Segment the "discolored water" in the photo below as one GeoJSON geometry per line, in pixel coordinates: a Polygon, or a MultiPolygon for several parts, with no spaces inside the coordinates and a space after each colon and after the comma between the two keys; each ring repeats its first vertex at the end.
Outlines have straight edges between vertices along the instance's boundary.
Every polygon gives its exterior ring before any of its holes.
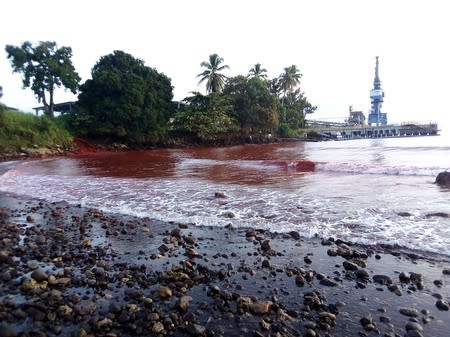
{"type": "Polygon", "coordinates": [[[218,148],[167,149],[136,152],[106,153],[15,163],[4,163],[0,169],[6,172],[0,178],[0,191],[17,193],[53,201],[64,200],[68,202],[115,212],[175,221],[192,222],[200,225],[223,226],[230,223],[236,226],[248,226],[280,231],[298,230],[302,235],[326,237],[331,236],[365,244],[386,243],[450,255],[450,220],[446,215],[450,214],[450,191],[440,188],[433,183],[438,172],[450,169],[450,141],[443,136],[431,137],[361,140],[313,143],[293,143],[258,145],[247,145],[218,148]],[[226,198],[215,197],[216,192],[224,193],[226,198]],[[311,161],[315,167],[311,172],[311,161]]]}

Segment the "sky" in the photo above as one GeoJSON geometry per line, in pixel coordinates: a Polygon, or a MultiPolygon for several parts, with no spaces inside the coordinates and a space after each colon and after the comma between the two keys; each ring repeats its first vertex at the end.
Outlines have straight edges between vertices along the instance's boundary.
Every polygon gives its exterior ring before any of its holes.
{"type": "MultiPolygon", "coordinates": [[[[440,126],[450,128],[450,114],[448,100],[450,88],[450,57],[448,0],[262,0],[256,1],[246,0],[176,0],[146,1],[100,0],[90,1],[40,0],[38,6],[34,0],[2,1],[2,18],[0,22],[0,84],[3,88],[2,103],[29,112],[39,104],[30,89],[23,89],[21,75],[13,72],[5,51],[6,44],[19,46],[24,42],[55,41],[58,46],[71,46],[73,53],[72,61],[83,82],[90,78],[91,69],[102,56],[121,50],[130,54],[171,78],[175,100],[181,100],[194,91],[206,92],[204,84],[199,85],[197,75],[203,71],[199,63],[207,60],[210,54],[217,53],[231,69],[224,72],[226,76],[247,75],[249,69],[258,63],[268,70],[269,78],[279,77],[285,67],[295,64],[302,73],[301,88],[317,110],[310,118],[339,121],[347,118],[349,106],[367,113],[370,108],[369,92],[373,85],[375,57],[379,55],[381,84],[386,94],[382,111],[388,113],[388,123],[408,121],[437,121],[440,126]]],[[[55,94],[55,102],[77,100],[70,92],[60,89],[55,94]]]]}

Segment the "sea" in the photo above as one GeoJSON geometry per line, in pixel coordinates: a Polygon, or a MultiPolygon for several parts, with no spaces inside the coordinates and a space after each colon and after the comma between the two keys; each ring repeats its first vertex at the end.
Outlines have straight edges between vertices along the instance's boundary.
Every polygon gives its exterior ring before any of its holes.
{"type": "Polygon", "coordinates": [[[70,204],[99,209],[104,211],[176,222],[190,223],[200,226],[217,226],[252,227],[278,232],[298,231],[303,237],[338,238],[351,242],[372,245],[383,244],[450,256],[450,189],[437,186],[434,182],[438,173],[450,169],[450,135],[315,142],[290,142],[278,144],[252,144],[224,147],[203,147],[120,152],[106,152],[33,160],[0,163],[0,191],[51,201],[65,201],[70,204]]]}

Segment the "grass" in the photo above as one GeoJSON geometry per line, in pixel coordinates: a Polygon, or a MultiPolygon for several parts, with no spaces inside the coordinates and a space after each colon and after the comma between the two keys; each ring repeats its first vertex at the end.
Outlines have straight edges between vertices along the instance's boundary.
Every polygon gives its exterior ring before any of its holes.
{"type": "Polygon", "coordinates": [[[19,151],[26,148],[34,148],[38,147],[53,148],[60,147],[64,148],[70,145],[72,141],[72,137],[70,134],[58,120],[43,116],[38,117],[30,114],[3,108],[0,105],[0,153],[19,151]]]}

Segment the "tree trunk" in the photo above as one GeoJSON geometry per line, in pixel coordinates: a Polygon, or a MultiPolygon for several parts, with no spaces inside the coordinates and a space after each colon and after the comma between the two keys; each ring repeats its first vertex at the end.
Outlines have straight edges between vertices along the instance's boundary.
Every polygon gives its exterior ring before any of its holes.
{"type": "Polygon", "coordinates": [[[48,114],[49,117],[54,117],[54,106],[53,93],[54,91],[53,86],[52,86],[49,91],[49,98],[50,100],[48,114]]]}

